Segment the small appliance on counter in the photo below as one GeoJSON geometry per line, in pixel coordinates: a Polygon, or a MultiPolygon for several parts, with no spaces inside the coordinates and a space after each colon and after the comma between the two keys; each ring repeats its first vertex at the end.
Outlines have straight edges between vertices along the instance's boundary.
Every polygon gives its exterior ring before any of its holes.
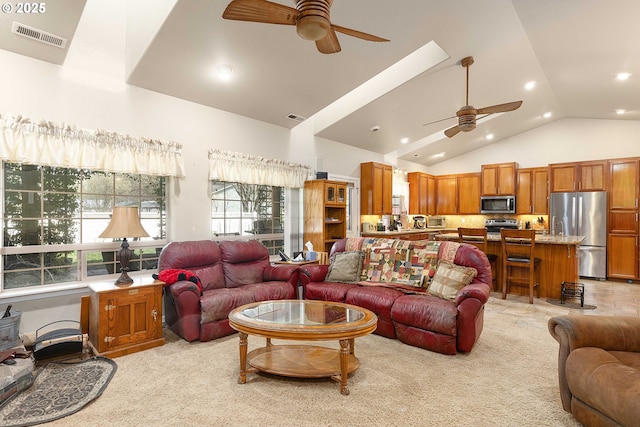
{"type": "Polygon", "coordinates": [[[443,229],[446,228],[446,218],[443,216],[429,216],[427,220],[427,228],[439,229],[443,229]]]}
{"type": "Polygon", "coordinates": [[[376,225],[370,222],[363,222],[361,225],[361,231],[364,232],[371,232],[376,231],[376,225]]]}
{"type": "Polygon", "coordinates": [[[425,216],[419,215],[414,215],[413,218],[414,223],[413,228],[416,229],[424,229],[426,226],[426,220],[425,216]]]}

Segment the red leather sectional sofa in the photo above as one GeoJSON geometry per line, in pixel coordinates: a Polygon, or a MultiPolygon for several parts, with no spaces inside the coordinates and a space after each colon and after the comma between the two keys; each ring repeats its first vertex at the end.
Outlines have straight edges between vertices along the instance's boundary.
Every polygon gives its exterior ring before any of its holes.
{"type": "MultiPolygon", "coordinates": [[[[375,284],[366,282],[354,283],[326,282],[329,265],[306,265],[300,268],[300,279],[306,299],[322,300],[349,303],[369,309],[378,316],[378,325],[375,333],[390,338],[396,338],[405,343],[440,353],[453,355],[459,352],[470,352],[481,334],[483,326],[484,306],[490,295],[490,284],[492,280],[490,264],[485,254],[474,245],[451,243],[456,245],[454,264],[476,268],[477,274],[471,282],[456,293],[454,302],[424,292],[420,294],[408,287],[370,286],[375,284]]],[[[345,251],[348,239],[341,239],[334,244],[329,256],[345,251]]],[[[399,241],[392,239],[377,239],[374,244],[396,245],[399,241]]],[[[402,242],[403,245],[411,250],[413,243],[402,242]]],[[[355,244],[352,240],[350,251],[355,244]]],[[[437,258],[441,258],[441,248],[437,258]]]]}

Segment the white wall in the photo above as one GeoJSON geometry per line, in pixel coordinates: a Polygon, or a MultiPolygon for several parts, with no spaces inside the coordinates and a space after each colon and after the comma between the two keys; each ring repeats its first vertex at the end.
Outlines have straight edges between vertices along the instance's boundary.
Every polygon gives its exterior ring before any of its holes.
{"type": "Polygon", "coordinates": [[[487,164],[517,161],[520,167],[536,167],[556,163],[640,156],[640,122],[627,120],[562,119],[544,126],[489,145],[429,168],[427,172],[436,175],[451,173],[479,172],[481,164],[487,164]]]}

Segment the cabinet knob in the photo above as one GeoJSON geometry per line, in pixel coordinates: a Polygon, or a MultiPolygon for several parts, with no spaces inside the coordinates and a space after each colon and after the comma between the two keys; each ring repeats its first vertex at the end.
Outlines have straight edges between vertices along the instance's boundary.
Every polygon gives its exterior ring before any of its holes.
{"type": "Polygon", "coordinates": [[[157,317],[158,313],[157,309],[154,308],[151,312],[154,322],[157,321],[157,317]]]}

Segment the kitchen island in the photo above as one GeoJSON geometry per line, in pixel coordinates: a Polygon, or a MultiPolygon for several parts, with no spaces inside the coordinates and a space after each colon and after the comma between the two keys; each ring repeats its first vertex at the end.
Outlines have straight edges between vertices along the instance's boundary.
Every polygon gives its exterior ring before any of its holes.
{"type": "Polygon", "coordinates": [[[376,237],[409,240],[415,241],[416,240],[435,240],[435,237],[440,233],[447,232],[450,230],[445,230],[441,228],[408,228],[404,229],[391,231],[373,231],[361,232],[361,237],[376,237]]]}
{"type": "MultiPolygon", "coordinates": [[[[539,291],[540,298],[547,298],[560,299],[562,282],[579,282],[578,268],[579,262],[578,248],[585,236],[555,236],[536,234],[534,256],[541,259],[539,270],[539,291]]],[[[502,292],[502,268],[501,239],[499,233],[488,233],[487,254],[494,254],[498,257],[496,264],[497,268],[495,281],[493,285],[493,291],[502,292]]],[[[441,233],[435,237],[439,240],[458,240],[458,233],[441,233]]],[[[517,287],[511,287],[510,293],[526,294],[528,289],[517,287]]]]}

